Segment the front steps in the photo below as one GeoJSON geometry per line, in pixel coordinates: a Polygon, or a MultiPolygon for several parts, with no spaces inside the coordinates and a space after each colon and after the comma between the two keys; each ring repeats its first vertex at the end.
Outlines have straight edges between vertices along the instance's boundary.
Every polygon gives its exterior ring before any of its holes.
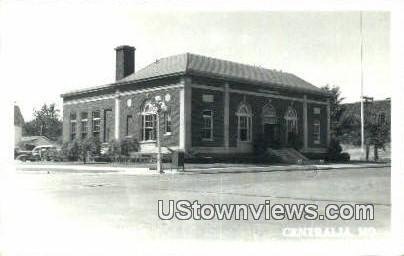
{"type": "Polygon", "coordinates": [[[292,164],[301,164],[310,162],[311,161],[295,149],[293,148],[284,148],[278,149],[268,148],[268,152],[270,156],[275,158],[279,161],[283,163],[292,164]]]}

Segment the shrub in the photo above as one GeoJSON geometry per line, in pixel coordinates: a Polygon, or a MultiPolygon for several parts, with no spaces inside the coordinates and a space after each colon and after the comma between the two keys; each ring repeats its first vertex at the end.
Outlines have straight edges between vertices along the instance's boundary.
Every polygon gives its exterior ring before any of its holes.
{"type": "Polygon", "coordinates": [[[61,154],[55,149],[50,149],[43,151],[41,155],[41,160],[50,161],[61,161],[61,154]]]}
{"type": "Polygon", "coordinates": [[[345,153],[341,153],[338,158],[338,161],[347,162],[350,160],[350,156],[349,153],[343,152],[345,153]]]}
{"type": "Polygon", "coordinates": [[[342,148],[339,141],[335,138],[332,138],[328,147],[328,151],[326,159],[328,161],[349,161],[350,159],[350,155],[347,153],[342,153],[342,148]]]}
{"type": "Polygon", "coordinates": [[[118,141],[114,139],[108,143],[108,149],[106,154],[105,155],[105,156],[113,161],[117,161],[121,155],[121,141],[118,141]]]}
{"type": "Polygon", "coordinates": [[[332,140],[331,138],[328,148],[328,154],[331,159],[335,159],[341,154],[342,150],[342,148],[340,144],[339,140],[338,140],[334,138],[332,140]]]}
{"type": "Polygon", "coordinates": [[[130,137],[126,137],[122,139],[120,143],[121,151],[120,149],[121,154],[125,156],[129,156],[131,152],[138,152],[139,150],[139,145],[138,141],[134,138],[130,137]]]}
{"type": "Polygon", "coordinates": [[[70,161],[75,161],[79,160],[80,156],[80,150],[81,152],[80,145],[79,141],[75,140],[74,140],[68,144],[67,147],[67,159],[70,161]]]}
{"type": "Polygon", "coordinates": [[[91,157],[96,156],[100,154],[101,144],[101,143],[98,137],[90,137],[80,141],[80,157],[83,162],[86,162],[90,156],[91,157]]]}

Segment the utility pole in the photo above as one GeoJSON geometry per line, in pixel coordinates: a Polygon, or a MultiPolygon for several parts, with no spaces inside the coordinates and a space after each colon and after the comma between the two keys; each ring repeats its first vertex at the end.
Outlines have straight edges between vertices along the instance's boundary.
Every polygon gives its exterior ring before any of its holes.
{"type": "Polygon", "coordinates": [[[362,18],[362,10],[360,13],[360,32],[361,46],[360,51],[361,71],[361,114],[361,152],[364,153],[364,142],[365,138],[364,133],[364,106],[363,87],[363,40],[362,27],[363,23],[362,18]]]}

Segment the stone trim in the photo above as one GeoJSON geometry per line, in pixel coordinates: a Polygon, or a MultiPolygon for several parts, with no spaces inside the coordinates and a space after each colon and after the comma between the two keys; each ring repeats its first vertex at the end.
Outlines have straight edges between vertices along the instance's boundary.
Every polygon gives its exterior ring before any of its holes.
{"type": "Polygon", "coordinates": [[[179,92],[180,110],[180,115],[179,134],[179,148],[183,150],[185,149],[185,139],[186,141],[185,134],[185,95],[184,88],[182,88],[179,92]]]}
{"type": "Polygon", "coordinates": [[[226,89],[219,87],[212,86],[197,84],[192,84],[191,87],[194,88],[209,90],[223,91],[226,89]]]}
{"type": "Polygon", "coordinates": [[[116,92],[115,101],[115,115],[114,113],[115,125],[114,130],[115,136],[115,140],[119,140],[120,130],[120,98],[119,91],[116,92]]]}
{"type": "Polygon", "coordinates": [[[184,86],[184,92],[185,96],[184,103],[185,111],[184,109],[185,129],[184,131],[185,135],[185,140],[184,151],[187,153],[192,146],[192,95],[191,78],[187,77],[186,77],[183,82],[184,86]]]}
{"type": "MultiPolygon", "coordinates": [[[[181,88],[185,85],[181,84],[175,84],[173,85],[169,85],[156,87],[154,88],[144,89],[131,91],[119,92],[119,96],[125,96],[132,95],[149,92],[157,91],[175,88],[181,88]]],[[[102,100],[108,99],[112,99],[116,97],[116,93],[112,94],[110,94],[102,96],[89,97],[75,100],[68,101],[63,103],[63,105],[70,105],[84,103],[102,100]]]]}
{"type": "MultiPolygon", "coordinates": [[[[260,96],[269,97],[277,99],[283,99],[297,101],[303,102],[304,100],[303,98],[299,98],[286,96],[261,92],[254,92],[243,90],[233,89],[229,89],[229,92],[232,93],[247,94],[256,96],[260,96]]],[[[206,85],[192,84],[191,87],[196,88],[209,90],[224,91],[227,89],[225,88],[210,86],[206,85]]],[[[307,103],[323,104],[324,105],[328,104],[327,102],[312,100],[306,99],[307,103]]]]}
{"type": "Polygon", "coordinates": [[[230,104],[229,91],[229,84],[227,83],[225,83],[224,98],[224,146],[225,148],[229,148],[229,119],[230,113],[229,108],[230,104]]]}
{"type": "MultiPolygon", "coordinates": [[[[246,95],[246,94],[250,95],[259,96],[268,97],[276,99],[282,99],[296,101],[302,102],[305,100],[302,98],[298,98],[286,96],[270,94],[266,93],[253,92],[249,91],[242,90],[230,89],[231,94],[232,93],[236,93],[246,95]]],[[[319,104],[327,105],[329,103],[325,102],[312,100],[307,100],[308,103],[312,103],[319,104]]]]}
{"type": "Polygon", "coordinates": [[[307,103],[307,97],[308,96],[304,95],[303,106],[303,141],[304,145],[303,146],[303,150],[307,150],[308,148],[308,115],[307,110],[308,112],[307,103]]]}

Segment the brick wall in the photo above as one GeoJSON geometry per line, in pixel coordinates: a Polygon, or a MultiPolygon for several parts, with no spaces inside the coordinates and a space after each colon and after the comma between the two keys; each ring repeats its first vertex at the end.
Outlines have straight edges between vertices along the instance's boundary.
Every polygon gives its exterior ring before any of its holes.
{"type": "Polygon", "coordinates": [[[215,147],[220,147],[224,146],[224,99],[223,92],[215,90],[209,90],[196,88],[192,88],[192,116],[191,120],[192,138],[192,146],[215,147]],[[205,110],[213,110],[213,140],[211,141],[202,140],[201,135],[203,123],[202,112],[205,110]],[[213,102],[203,102],[203,95],[213,95],[213,102]]]}
{"type": "MultiPolygon", "coordinates": [[[[252,134],[252,141],[261,137],[258,137],[263,133],[262,114],[262,109],[268,102],[274,107],[276,111],[277,117],[280,117],[279,132],[280,142],[285,145],[286,141],[286,137],[285,130],[281,128],[283,124],[282,122],[284,115],[291,103],[291,100],[274,99],[270,99],[266,97],[260,96],[248,95],[244,95],[237,93],[230,93],[230,106],[229,125],[230,129],[229,134],[229,143],[231,147],[237,147],[237,135],[238,121],[236,113],[241,102],[244,102],[250,106],[252,110],[253,115],[252,120],[253,127],[252,134]]],[[[293,104],[298,116],[298,134],[303,138],[303,110],[302,103],[294,101],[293,104]]]]}
{"type": "MultiPolygon", "coordinates": [[[[164,135],[164,118],[161,114],[160,121],[160,131],[162,135],[162,144],[165,146],[175,146],[179,144],[179,108],[180,104],[179,99],[179,89],[177,88],[136,94],[120,97],[120,121],[119,134],[120,138],[125,138],[127,131],[127,118],[129,115],[133,117],[130,124],[129,136],[133,136],[140,141],[142,140],[142,121],[141,114],[143,105],[146,100],[153,98],[157,95],[165,96],[168,93],[171,97],[170,102],[167,104],[171,112],[171,122],[172,130],[171,135],[164,135]],[[131,99],[131,106],[128,106],[128,99],[131,99]]],[[[101,111],[100,138],[102,142],[106,137],[106,128],[109,128],[109,139],[115,139],[115,98],[82,103],[72,104],[65,104],[63,108],[63,140],[65,142],[70,140],[70,113],[76,113],[77,126],[76,130],[78,139],[80,136],[80,128],[81,130],[80,115],[81,112],[88,112],[88,134],[91,135],[92,119],[91,113],[97,110],[101,111]]]]}
{"type": "MultiPolygon", "coordinates": [[[[241,102],[245,103],[252,109],[252,138],[251,145],[255,140],[260,139],[263,133],[262,114],[263,106],[269,103],[275,108],[279,123],[279,138],[281,145],[287,145],[286,124],[284,117],[289,106],[291,106],[296,110],[298,118],[297,124],[298,128],[298,135],[302,147],[303,145],[304,128],[303,125],[303,102],[286,99],[269,98],[264,96],[248,95],[232,91],[229,95],[229,148],[236,148],[238,143],[238,118],[236,114],[241,102]]],[[[198,88],[193,87],[192,92],[192,147],[224,147],[224,91],[198,88]],[[201,131],[203,123],[202,112],[205,109],[213,110],[214,115],[213,120],[214,124],[213,141],[203,141],[201,138],[201,131]],[[203,102],[202,98],[204,94],[213,95],[214,101],[210,103],[208,102],[203,102]]],[[[308,147],[325,147],[327,138],[327,112],[326,105],[322,104],[314,104],[308,103],[308,147]],[[320,144],[313,144],[313,121],[319,118],[321,131],[320,134],[320,144]],[[320,107],[320,112],[319,116],[313,113],[313,107],[320,107]]],[[[198,80],[199,85],[213,86],[207,80],[204,85],[202,81],[198,80]]],[[[221,85],[221,89],[224,89],[224,81],[221,85]]],[[[216,87],[220,87],[220,84],[212,84],[216,87]]],[[[299,94],[299,98],[303,99],[303,94],[299,94]]],[[[234,89],[233,83],[229,88],[234,89]]]]}
{"type": "Polygon", "coordinates": [[[92,127],[92,117],[91,113],[94,111],[100,111],[101,116],[100,133],[100,138],[102,142],[104,139],[104,127],[112,127],[110,133],[113,139],[114,131],[114,117],[105,120],[104,115],[104,111],[110,109],[114,114],[115,106],[114,99],[106,99],[102,100],[94,101],[90,102],[64,105],[63,108],[63,141],[66,142],[70,140],[70,113],[76,113],[77,126],[76,130],[78,139],[80,136],[81,123],[80,122],[80,112],[88,112],[88,134],[92,135],[91,131],[92,127]]]}
{"type": "Polygon", "coordinates": [[[171,135],[164,135],[164,118],[162,114],[160,117],[160,132],[163,136],[161,137],[162,145],[169,146],[175,146],[179,144],[179,124],[180,102],[179,93],[180,89],[174,88],[170,89],[138,94],[126,96],[122,96],[120,99],[120,136],[121,138],[126,136],[127,120],[128,115],[132,115],[132,124],[133,130],[129,131],[129,135],[130,135],[136,138],[140,141],[142,140],[142,117],[141,115],[144,104],[148,99],[151,99],[158,95],[164,97],[168,93],[171,99],[167,104],[171,113],[171,120],[172,131],[171,135]],[[128,99],[131,99],[132,103],[131,106],[127,106],[128,99]]]}

